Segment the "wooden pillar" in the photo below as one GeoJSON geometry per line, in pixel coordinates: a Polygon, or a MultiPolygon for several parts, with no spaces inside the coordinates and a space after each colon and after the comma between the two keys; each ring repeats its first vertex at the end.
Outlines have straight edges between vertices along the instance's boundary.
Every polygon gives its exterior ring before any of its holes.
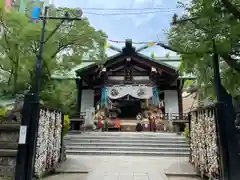
{"type": "Polygon", "coordinates": [[[177,89],[178,93],[178,102],[179,112],[179,116],[182,117],[183,113],[183,108],[182,93],[182,84],[181,80],[178,80],[177,83],[178,91],[177,89]]]}
{"type": "Polygon", "coordinates": [[[81,111],[81,107],[82,93],[82,80],[80,79],[76,79],[77,91],[77,110],[76,110],[78,115],[80,116],[81,111]]]}
{"type": "MultiPolygon", "coordinates": [[[[82,91],[82,80],[79,78],[77,78],[75,79],[77,91],[77,100],[76,104],[77,102],[76,109],[76,117],[77,119],[80,118],[81,109],[81,105],[82,91]]],[[[71,129],[75,130],[79,130],[80,128],[80,122],[76,121],[78,122],[70,122],[71,129]]]]}
{"type": "Polygon", "coordinates": [[[97,88],[95,88],[94,91],[94,104],[96,111],[97,109],[97,104],[99,103],[101,96],[101,89],[97,88]]]}
{"type": "MultiPolygon", "coordinates": [[[[179,120],[183,120],[184,116],[183,115],[183,108],[182,93],[182,80],[177,80],[177,85],[178,99],[179,115],[179,120]]],[[[184,131],[185,125],[185,123],[178,123],[180,124],[176,125],[178,129],[178,131],[184,131]]]]}

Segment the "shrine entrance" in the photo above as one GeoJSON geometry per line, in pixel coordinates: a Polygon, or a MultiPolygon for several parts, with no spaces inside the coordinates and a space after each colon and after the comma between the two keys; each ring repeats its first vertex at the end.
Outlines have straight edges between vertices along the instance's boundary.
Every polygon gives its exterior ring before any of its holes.
{"type": "Polygon", "coordinates": [[[133,99],[131,100],[123,100],[122,99],[121,104],[119,108],[120,110],[119,118],[122,119],[134,119],[135,121],[137,114],[141,112],[141,103],[139,99],[133,99]]]}

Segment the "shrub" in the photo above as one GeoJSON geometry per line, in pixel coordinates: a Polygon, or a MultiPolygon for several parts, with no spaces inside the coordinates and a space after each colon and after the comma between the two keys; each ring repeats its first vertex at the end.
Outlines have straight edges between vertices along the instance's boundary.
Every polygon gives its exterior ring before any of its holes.
{"type": "Polygon", "coordinates": [[[188,124],[186,124],[184,130],[184,135],[188,140],[189,138],[189,128],[188,124]]]}
{"type": "Polygon", "coordinates": [[[64,127],[63,132],[64,137],[68,132],[70,128],[70,120],[68,115],[64,115],[64,125],[63,129],[64,127]]]}
{"type": "Polygon", "coordinates": [[[5,108],[0,108],[0,120],[4,118],[7,112],[7,109],[5,108]]]}

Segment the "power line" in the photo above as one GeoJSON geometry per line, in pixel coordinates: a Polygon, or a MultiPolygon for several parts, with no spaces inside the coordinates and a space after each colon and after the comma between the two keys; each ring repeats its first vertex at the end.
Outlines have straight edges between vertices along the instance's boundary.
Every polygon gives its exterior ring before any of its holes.
{"type": "Polygon", "coordinates": [[[104,11],[102,10],[107,11],[135,11],[150,10],[176,10],[180,8],[164,8],[156,7],[154,8],[80,8],[83,10],[89,10],[104,11]]]}
{"type": "Polygon", "coordinates": [[[160,13],[169,12],[173,12],[179,10],[179,8],[175,8],[157,7],[153,7],[151,8],[80,8],[82,9],[84,14],[88,14],[95,15],[103,16],[120,15],[131,15],[148,14],[160,13]]]}
{"type": "MultiPolygon", "coordinates": [[[[159,42],[163,43],[167,43],[168,42],[160,41],[135,41],[131,43],[134,44],[139,44],[143,45],[154,44],[154,45],[159,43],[159,42]]],[[[127,41],[120,40],[122,41],[108,39],[107,41],[114,43],[123,44],[127,41]]]]}
{"type": "Polygon", "coordinates": [[[89,12],[83,12],[83,14],[88,14],[95,15],[104,16],[119,15],[132,15],[147,14],[161,13],[166,12],[164,13],[170,12],[172,11],[149,11],[147,12],[123,12],[119,13],[121,12],[115,13],[103,13],[89,12]]]}

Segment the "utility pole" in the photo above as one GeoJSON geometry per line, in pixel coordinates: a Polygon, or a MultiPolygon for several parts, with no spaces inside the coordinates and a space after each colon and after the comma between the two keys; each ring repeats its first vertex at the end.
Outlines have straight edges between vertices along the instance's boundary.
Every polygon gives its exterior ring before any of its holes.
{"type": "Polygon", "coordinates": [[[38,129],[39,120],[40,100],[40,85],[42,72],[43,62],[43,55],[44,45],[52,36],[59,28],[65,21],[83,20],[80,18],[82,15],[82,11],[78,9],[76,13],[79,17],[70,17],[69,13],[65,12],[65,17],[55,17],[47,16],[48,12],[48,7],[45,7],[44,11],[43,16],[40,16],[40,12],[41,12],[39,8],[34,9],[33,16],[32,20],[41,20],[42,23],[41,34],[39,45],[39,50],[36,62],[35,71],[35,76],[30,90],[25,96],[24,100],[23,113],[23,117],[21,122],[19,139],[18,148],[17,160],[16,165],[15,180],[32,180],[34,173],[34,167],[36,148],[36,144],[38,129]],[[45,31],[47,20],[61,20],[54,30],[51,32],[47,38],[45,38],[45,31]]]}

